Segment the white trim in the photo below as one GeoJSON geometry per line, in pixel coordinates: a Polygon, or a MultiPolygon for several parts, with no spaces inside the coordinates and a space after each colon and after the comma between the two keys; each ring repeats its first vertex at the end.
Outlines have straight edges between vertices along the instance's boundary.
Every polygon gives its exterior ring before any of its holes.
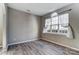
{"type": "Polygon", "coordinates": [[[23,41],[19,42],[15,42],[15,43],[8,44],[8,46],[17,44],[29,42],[34,41],[39,39],[33,39],[31,40],[23,41]]]}
{"type": "Polygon", "coordinates": [[[79,49],[77,48],[72,47],[70,46],[61,44],[54,41],[49,40],[45,38],[40,38],[43,40],[48,41],[55,44],[68,48],[76,51],[79,51],[79,49]]]}
{"type": "Polygon", "coordinates": [[[42,34],[55,34],[62,35],[66,35],[68,33],[60,33],[59,31],[57,32],[47,32],[42,34]]]}
{"type": "Polygon", "coordinates": [[[3,40],[2,44],[3,50],[7,51],[8,46],[7,45],[7,37],[6,33],[7,27],[6,29],[7,25],[7,7],[3,2],[2,6],[3,14],[3,40]]]}

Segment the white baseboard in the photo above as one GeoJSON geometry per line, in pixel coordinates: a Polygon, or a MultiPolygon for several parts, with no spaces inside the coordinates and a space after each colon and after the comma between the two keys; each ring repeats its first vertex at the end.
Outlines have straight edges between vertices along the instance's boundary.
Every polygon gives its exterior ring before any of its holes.
{"type": "Polygon", "coordinates": [[[29,42],[34,41],[39,39],[33,39],[31,40],[23,41],[19,42],[15,42],[15,43],[8,44],[8,46],[17,44],[29,42]]]}
{"type": "Polygon", "coordinates": [[[61,44],[54,41],[53,41],[43,38],[40,39],[44,40],[55,44],[68,48],[79,52],[79,49],[77,48],[76,48],[66,45],[61,44]]]}

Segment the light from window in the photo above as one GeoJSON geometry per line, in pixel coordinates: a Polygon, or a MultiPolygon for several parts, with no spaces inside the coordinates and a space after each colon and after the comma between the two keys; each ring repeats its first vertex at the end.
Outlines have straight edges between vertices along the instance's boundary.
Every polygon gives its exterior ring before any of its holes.
{"type": "Polygon", "coordinates": [[[60,15],[59,15],[56,13],[55,13],[51,15],[52,17],[48,19],[45,19],[45,26],[43,30],[44,33],[51,32],[56,32],[57,33],[58,32],[63,33],[67,33],[68,29],[69,19],[69,14],[67,13],[60,15]]]}
{"type": "Polygon", "coordinates": [[[44,33],[52,31],[50,30],[51,26],[50,28],[51,23],[51,19],[46,19],[45,22],[45,26],[43,30],[44,33]]]}
{"type": "Polygon", "coordinates": [[[68,27],[67,27],[69,23],[69,14],[67,12],[66,14],[60,15],[59,18],[59,27],[60,33],[62,31],[67,32],[68,31],[68,27]]]}
{"type": "Polygon", "coordinates": [[[55,11],[52,15],[51,13],[51,17],[57,16],[58,15],[55,11]]]}
{"type": "Polygon", "coordinates": [[[55,30],[59,29],[58,28],[58,17],[56,16],[57,17],[53,17],[51,18],[52,22],[51,27],[52,25],[52,31],[55,30]]]}

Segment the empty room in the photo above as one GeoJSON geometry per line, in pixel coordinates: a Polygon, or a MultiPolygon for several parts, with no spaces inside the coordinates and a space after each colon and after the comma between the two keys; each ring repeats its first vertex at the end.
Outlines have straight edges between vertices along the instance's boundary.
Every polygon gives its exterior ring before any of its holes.
{"type": "Polygon", "coordinates": [[[1,15],[0,20],[0,55],[5,55],[3,54],[8,55],[79,55],[79,3],[0,3],[0,17],[1,15]]]}

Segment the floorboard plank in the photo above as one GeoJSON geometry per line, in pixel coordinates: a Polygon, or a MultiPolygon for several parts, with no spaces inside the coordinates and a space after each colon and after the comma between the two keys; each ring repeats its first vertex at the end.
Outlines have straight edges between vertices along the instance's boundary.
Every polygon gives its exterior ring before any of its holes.
{"type": "MultiPolygon", "coordinates": [[[[3,53],[3,54],[10,55],[63,55],[70,54],[68,55],[76,54],[72,51],[70,50],[72,54],[68,53],[64,53],[66,48],[52,43],[42,40],[36,40],[36,41],[24,43],[14,45],[10,46],[9,47],[7,52],[3,53]]],[[[78,56],[79,54],[79,53],[76,53],[78,56]]],[[[2,54],[1,54],[1,55],[2,55],[2,54]]]]}

